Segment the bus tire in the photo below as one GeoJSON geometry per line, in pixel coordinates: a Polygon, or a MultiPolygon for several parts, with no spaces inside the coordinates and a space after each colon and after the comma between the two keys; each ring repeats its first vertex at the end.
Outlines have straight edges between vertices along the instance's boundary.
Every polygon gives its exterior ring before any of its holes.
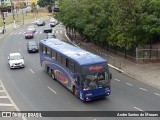
{"type": "Polygon", "coordinates": [[[53,70],[51,70],[51,76],[53,80],[55,80],[55,76],[53,72],[53,70]]]}
{"type": "Polygon", "coordinates": [[[51,75],[51,70],[48,66],[47,68],[47,72],[49,75],[50,77],[51,75]]]}
{"type": "Polygon", "coordinates": [[[74,85],[73,88],[73,93],[77,98],[78,96],[78,91],[76,87],[74,85]]]}

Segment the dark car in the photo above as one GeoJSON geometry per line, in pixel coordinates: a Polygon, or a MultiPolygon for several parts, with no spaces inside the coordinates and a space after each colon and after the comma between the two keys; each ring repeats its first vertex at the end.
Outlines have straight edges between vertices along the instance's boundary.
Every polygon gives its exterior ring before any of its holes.
{"type": "Polygon", "coordinates": [[[33,39],[34,38],[34,34],[33,31],[27,31],[25,34],[25,39],[33,39]]]}
{"type": "Polygon", "coordinates": [[[38,46],[36,42],[35,41],[31,41],[27,43],[27,49],[28,53],[33,52],[38,52],[39,50],[38,51],[38,46]]]}
{"type": "Polygon", "coordinates": [[[48,25],[44,27],[44,33],[52,33],[52,28],[48,25]]]}
{"type": "Polygon", "coordinates": [[[52,33],[48,33],[47,35],[47,39],[52,38],[56,38],[56,36],[52,33]]]}
{"type": "Polygon", "coordinates": [[[36,22],[37,26],[44,26],[45,24],[46,23],[42,20],[39,20],[36,22]]]}

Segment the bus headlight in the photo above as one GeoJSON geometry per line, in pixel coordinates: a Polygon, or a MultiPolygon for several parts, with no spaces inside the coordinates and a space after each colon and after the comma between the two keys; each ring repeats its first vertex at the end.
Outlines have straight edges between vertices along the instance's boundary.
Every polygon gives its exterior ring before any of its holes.
{"type": "Polygon", "coordinates": [[[105,88],[105,92],[110,92],[110,89],[109,88],[105,88]]]}

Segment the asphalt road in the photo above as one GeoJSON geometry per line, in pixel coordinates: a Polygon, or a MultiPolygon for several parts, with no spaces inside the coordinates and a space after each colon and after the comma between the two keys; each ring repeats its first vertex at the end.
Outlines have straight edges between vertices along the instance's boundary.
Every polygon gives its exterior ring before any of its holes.
{"type": "MultiPolygon", "coordinates": [[[[0,69],[0,78],[2,81],[10,96],[21,111],[160,111],[160,90],[131,78],[119,73],[111,68],[110,69],[113,75],[112,84],[112,91],[110,96],[103,99],[97,100],[89,103],[85,103],[76,98],[73,94],[60,84],[50,78],[46,72],[42,69],[40,65],[39,54],[37,53],[28,54],[26,47],[27,42],[32,40],[25,40],[23,34],[27,28],[27,26],[25,26],[20,29],[14,31],[5,37],[4,39],[0,40],[0,62],[1,60],[0,69]],[[8,54],[14,52],[20,52],[24,57],[26,67],[24,69],[20,69],[10,70],[7,59],[8,54]]],[[[143,118],[123,117],[101,118],[88,117],[86,118],[42,118],[42,120],[103,120],[107,119],[112,120],[159,120],[159,118],[155,118],[147,117],[143,118]]],[[[66,29],[61,25],[57,25],[53,30],[56,36],[60,39],[67,41],[67,39],[64,34],[66,29]]],[[[43,27],[36,27],[37,31],[33,40],[38,41],[42,39],[46,38],[46,34],[43,33],[43,27]]],[[[40,120],[36,118],[30,118],[26,118],[29,120],[40,120]]]]}

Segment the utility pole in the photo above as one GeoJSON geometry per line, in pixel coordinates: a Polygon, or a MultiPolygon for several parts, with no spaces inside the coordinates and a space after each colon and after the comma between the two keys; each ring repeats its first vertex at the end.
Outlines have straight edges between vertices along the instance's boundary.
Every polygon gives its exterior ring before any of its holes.
{"type": "Polygon", "coordinates": [[[24,24],[24,15],[23,10],[23,6],[21,6],[22,10],[23,22],[23,26],[24,24]]]}
{"type": "Polygon", "coordinates": [[[13,25],[16,30],[16,25],[14,12],[14,8],[12,7],[14,7],[12,1],[13,0],[10,0],[11,8],[11,10],[13,18],[13,25]]]}
{"type": "Polygon", "coordinates": [[[4,23],[2,33],[4,34],[6,32],[5,23],[5,19],[4,12],[7,12],[7,8],[5,7],[4,7],[0,9],[3,20],[3,25],[4,23]]]}

